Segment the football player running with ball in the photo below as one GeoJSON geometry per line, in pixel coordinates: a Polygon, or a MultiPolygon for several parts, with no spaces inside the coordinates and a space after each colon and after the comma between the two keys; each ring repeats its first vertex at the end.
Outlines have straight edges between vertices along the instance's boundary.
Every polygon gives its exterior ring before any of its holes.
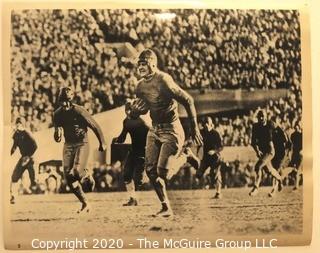
{"type": "Polygon", "coordinates": [[[152,120],[152,126],[149,131],[147,136],[145,164],[146,173],[150,180],[161,203],[162,207],[156,216],[168,217],[173,215],[166,191],[166,180],[170,178],[172,170],[178,170],[188,159],[195,160],[194,156],[190,154],[190,150],[185,154],[182,149],[185,139],[184,132],[179,118],[177,102],[181,103],[186,109],[191,125],[191,136],[196,145],[202,145],[202,137],[198,128],[197,119],[193,98],[176,84],[170,75],[159,70],[157,66],[157,55],[150,49],[144,49],[139,56],[137,69],[141,78],[137,86],[136,95],[140,100],[133,104],[133,111],[144,114],[150,110],[150,116],[152,120]]]}
{"type": "Polygon", "coordinates": [[[53,120],[55,130],[54,133],[54,138],[56,142],[61,142],[62,130],[64,135],[65,141],[63,149],[63,164],[65,177],[68,185],[73,193],[78,199],[82,205],[78,213],[87,213],[90,209],[82,187],[87,187],[93,190],[94,186],[94,181],[91,175],[89,175],[86,167],[89,154],[89,146],[87,133],[88,127],[92,129],[96,136],[99,142],[99,151],[104,151],[106,147],[103,134],[98,124],[88,112],[82,107],[71,102],[74,95],[72,88],[66,87],[61,89],[58,99],[60,106],[54,113],[53,120]]]}

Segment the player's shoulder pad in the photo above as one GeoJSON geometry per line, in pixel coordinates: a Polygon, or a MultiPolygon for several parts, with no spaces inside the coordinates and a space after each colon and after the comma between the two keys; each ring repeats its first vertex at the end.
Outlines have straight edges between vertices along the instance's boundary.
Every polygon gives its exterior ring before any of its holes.
{"type": "Polygon", "coordinates": [[[141,90],[141,86],[143,82],[144,79],[143,78],[139,80],[138,80],[135,90],[137,94],[138,92],[138,95],[141,90]]]}
{"type": "Polygon", "coordinates": [[[171,75],[162,71],[160,71],[156,74],[158,74],[160,79],[161,79],[167,83],[173,82],[173,79],[171,75]]]}
{"type": "Polygon", "coordinates": [[[89,112],[83,107],[79,105],[75,104],[73,104],[73,107],[76,112],[82,115],[87,114],[89,114],[89,112]]]}

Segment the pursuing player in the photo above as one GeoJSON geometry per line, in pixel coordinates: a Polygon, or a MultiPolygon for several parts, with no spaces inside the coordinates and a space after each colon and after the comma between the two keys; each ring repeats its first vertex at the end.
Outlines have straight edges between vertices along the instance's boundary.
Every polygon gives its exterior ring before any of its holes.
{"type": "Polygon", "coordinates": [[[203,143],[203,157],[201,161],[200,168],[197,170],[196,175],[199,178],[201,178],[209,166],[210,168],[210,175],[212,180],[215,184],[216,193],[214,196],[215,199],[219,199],[222,197],[221,194],[222,183],[221,170],[220,171],[221,165],[221,158],[220,153],[223,149],[221,135],[214,129],[214,125],[211,117],[205,117],[203,124],[205,129],[202,131],[203,143]]]}
{"type": "MultiPolygon", "coordinates": [[[[278,192],[282,190],[282,179],[279,173],[274,168],[271,163],[271,161],[275,154],[275,150],[273,142],[273,136],[272,136],[274,128],[274,124],[270,121],[267,120],[265,112],[263,110],[259,110],[257,114],[257,118],[258,122],[253,125],[252,131],[252,135],[251,144],[255,151],[258,158],[258,160],[255,166],[256,175],[255,182],[253,188],[249,194],[250,196],[254,196],[258,193],[258,189],[260,185],[262,177],[262,169],[267,167],[267,170],[277,181],[273,188],[279,187],[278,188],[278,192]]],[[[270,195],[274,194],[274,189],[272,189],[270,195]]]]}
{"type": "Polygon", "coordinates": [[[152,120],[152,126],[149,131],[147,136],[145,169],[148,176],[162,205],[161,210],[156,214],[165,217],[170,217],[173,213],[167,196],[165,179],[168,179],[168,171],[179,169],[191,156],[183,153],[182,149],[184,141],[184,131],[180,122],[178,112],[177,102],[181,103],[185,108],[188,114],[191,125],[191,136],[196,144],[202,145],[202,137],[198,128],[196,113],[192,97],[177,85],[169,74],[164,73],[157,68],[157,58],[154,52],[150,49],[146,49],[141,52],[138,61],[138,71],[141,78],[136,89],[136,94],[139,99],[133,105],[133,110],[143,114],[150,110],[150,116],[152,120]]]}
{"type": "MultiPolygon", "coordinates": [[[[287,160],[289,153],[291,144],[288,138],[286,133],[284,132],[280,126],[280,117],[276,117],[272,120],[274,124],[274,129],[272,134],[274,147],[275,151],[275,155],[271,161],[272,166],[280,173],[281,176],[283,167],[288,159],[287,160]]],[[[275,190],[273,187],[273,191],[270,192],[269,195],[271,197],[275,194],[275,190]]],[[[277,181],[274,179],[273,181],[273,185],[275,185],[277,181]]]]}
{"type": "Polygon", "coordinates": [[[139,114],[132,113],[131,107],[133,102],[127,101],[125,107],[126,117],[123,122],[123,128],[119,136],[113,139],[113,143],[123,143],[125,140],[128,133],[129,133],[132,141],[131,149],[128,154],[124,164],[124,180],[127,190],[129,194],[129,199],[127,203],[123,204],[123,206],[138,206],[137,200],[135,194],[135,190],[137,190],[141,187],[144,169],[146,139],[149,128],[143,119],[139,117],[139,114]]]}
{"type": "Polygon", "coordinates": [[[18,189],[18,182],[21,178],[26,168],[28,171],[31,184],[31,190],[36,186],[35,178],[34,163],[33,156],[37,149],[37,145],[35,140],[29,132],[25,128],[25,119],[21,117],[16,119],[16,130],[13,136],[13,145],[11,149],[11,154],[12,156],[18,146],[21,156],[16,165],[12,174],[11,181],[11,190],[10,188],[11,196],[10,203],[15,205],[16,196],[18,189]]]}
{"type": "Polygon", "coordinates": [[[287,177],[288,174],[293,173],[295,174],[295,185],[293,189],[293,190],[297,190],[299,188],[300,176],[302,173],[302,143],[303,139],[302,138],[302,133],[301,124],[298,120],[295,125],[294,127],[295,131],[291,134],[290,138],[292,145],[292,151],[290,163],[289,164],[287,169],[286,167],[286,173],[283,177],[287,177]]]}
{"type": "Polygon", "coordinates": [[[82,107],[71,102],[73,98],[74,94],[71,88],[65,87],[60,91],[59,98],[60,107],[54,112],[53,121],[55,129],[54,138],[56,142],[60,142],[62,135],[62,129],[64,134],[65,142],[63,149],[63,160],[64,172],[68,185],[73,193],[78,198],[82,205],[78,213],[83,212],[89,212],[90,209],[86,198],[83,191],[82,186],[89,187],[92,191],[94,187],[94,181],[91,175],[89,175],[86,167],[89,154],[89,146],[87,134],[88,127],[92,129],[96,136],[99,142],[99,151],[104,151],[106,147],[105,144],[104,137],[100,128],[91,115],[82,107]]]}

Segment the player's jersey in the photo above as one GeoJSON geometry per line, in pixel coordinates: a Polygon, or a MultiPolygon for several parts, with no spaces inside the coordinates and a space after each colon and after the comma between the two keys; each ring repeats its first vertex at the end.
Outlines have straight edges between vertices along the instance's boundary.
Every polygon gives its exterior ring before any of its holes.
{"type": "Polygon", "coordinates": [[[150,109],[150,116],[152,120],[153,124],[167,123],[171,123],[179,119],[177,101],[185,106],[188,113],[189,117],[196,117],[196,113],[192,110],[190,105],[193,103],[192,98],[174,82],[171,76],[163,72],[159,71],[154,74],[151,80],[142,79],[138,84],[136,92],[137,96],[145,101],[150,109]]]}
{"type": "Polygon", "coordinates": [[[222,148],[222,140],[219,134],[216,130],[212,130],[210,131],[202,131],[203,143],[203,153],[206,154],[211,150],[217,151],[222,148]]]}
{"type": "Polygon", "coordinates": [[[30,133],[25,130],[22,131],[16,130],[13,136],[14,146],[19,148],[19,150],[22,156],[31,156],[34,154],[37,149],[37,145],[35,140],[31,135],[30,133]]]}
{"type": "Polygon", "coordinates": [[[292,146],[292,151],[293,155],[298,155],[302,149],[302,132],[294,131],[291,135],[290,140],[291,138],[292,146]]]}
{"type": "Polygon", "coordinates": [[[149,128],[144,121],[140,118],[134,119],[130,119],[126,118],[123,122],[123,126],[125,131],[129,133],[131,138],[132,144],[132,152],[136,155],[140,157],[144,157],[145,156],[145,152],[146,140],[149,129],[149,128]]]}
{"type": "Polygon", "coordinates": [[[253,145],[257,145],[262,153],[270,153],[271,151],[270,146],[270,142],[274,141],[273,140],[273,135],[274,125],[271,121],[267,121],[266,125],[261,125],[263,124],[257,123],[253,124],[252,135],[251,144],[253,145]]]}
{"type": "Polygon", "coordinates": [[[88,127],[92,129],[98,138],[100,143],[104,143],[104,138],[101,129],[93,118],[85,109],[80,106],[74,104],[70,110],[64,110],[60,106],[54,113],[53,122],[55,127],[63,127],[65,142],[68,143],[73,143],[88,142],[87,133],[88,127]]]}
{"type": "Polygon", "coordinates": [[[289,145],[288,144],[289,141],[287,136],[283,130],[279,126],[275,128],[273,132],[273,142],[275,150],[275,156],[277,157],[281,157],[281,158],[285,156],[287,150],[289,145]]]}

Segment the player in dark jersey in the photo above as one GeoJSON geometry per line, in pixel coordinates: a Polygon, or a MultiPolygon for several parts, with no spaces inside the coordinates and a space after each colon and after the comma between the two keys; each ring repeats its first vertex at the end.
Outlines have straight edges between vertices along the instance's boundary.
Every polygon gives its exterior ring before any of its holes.
{"type": "Polygon", "coordinates": [[[221,157],[220,153],[223,149],[222,140],[220,134],[214,129],[214,125],[211,117],[205,117],[203,122],[204,130],[202,131],[203,143],[203,157],[201,161],[200,168],[197,170],[196,175],[199,178],[201,178],[207,169],[210,167],[210,177],[212,181],[215,185],[216,193],[214,196],[215,199],[219,199],[222,197],[221,192],[222,183],[221,170],[220,171],[221,165],[221,157]]]}
{"type": "Polygon", "coordinates": [[[73,193],[78,198],[82,205],[78,213],[83,212],[89,212],[90,209],[86,198],[83,191],[82,187],[89,187],[92,191],[94,187],[94,181],[91,175],[89,175],[86,167],[89,154],[89,146],[87,133],[88,127],[93,130],[99,142],[99,151],[104,151],[106,147],[103,134],[98,124],[88,112],[82,107],[72,103],[73,96],[73,92],[71,88],[67,87],[62,89],[59,95],[59,102],[61,106],[54,112],[53,121],[55,129],[54,138],[56,142],[61,142],[62,130],[64,135],[65,143],[63,149],[63,160],[64,172],[68,185],[73,193]]]}
{"type": "Polygon", "coordinates": [[[300,175],[302,175],[302,157],[303,159],[302,150],[302,142],[303,144],[302,131],[301,124],[298,120],[295,125],[294,127],[294,131],[291,135],[290,138],[292,145],[292,150],[290,163],[289,164],[287,169],[286,167],[286,174],[282,176],[286,178],[289,174],[294,173],[295,179],[295,185],[293,189],[293,190],[297,190],[299,187],[300,179],[300,175]]]}
{"type": "Polygon", "coordinates": [[[10,188],[11,195],[10,204],[14,204],[16,200],[16,195],[18,191],[18,182],[21,178],[26,169],[28,171],[31,184],[31,189],[36,188],[34,165],[34,161],[33,156],[37,149],[37,145],[35,140],[31,134],[25,128],[25,119],[21,117],[16,119],[16,130],[13,136],[13,144],[11,150],[11,156],[15,151],[18,146],[21,156],[16,165],[12,174],[11,181],[11,190],[10,188]]]}
{"type": "Polygon", "coordinates": [[[198,128],[195,108],[193,98],[176,84],[170,75],[159,70],[157,66],[157,58],[154,52],[150,49],[146,49],[139,55],[138,64],[138,71],[141,78],[136,89],[136,94],[138,98],[142,99],[142,105],[136,104],[132,109],[141,114],[147,113],[149,109],[152,122],[152,126],[149,131],[147,136],[146,153],[146,160],[145,164],[146,172],[153,186],[162,205],[161,210],[156,214],[165,217],[173,215],[167,195],[166,188],[166,180],[168,176],[168,171],[180,168],[191,156],[183,155],[182,148],[185,140],[183,128],[179,119],[177,101],[185,107],[189,117],[191,125],[191,135],[196,144],[202,145],[202,137],[198,128]]]}
{"type": "MultiPolygon", "coordinates": [[[[271,161],[273,167],[278,171],[280,175],[282,174],[282,170],[286,163],[287,163],[290,149],[291,148],[291,144],[289,139],[286,133],[282,130],[281,126],[280,117],[275,117],[271,120],[274,124],[274,129],[272,134],[272,138],[274,146],[275,154],[272,160],[271,161]]],[[[270,198],[271,197],[276,193],[275,188],[273,188],[273,191],[269,193],[270,198]]],[[[275,187],[277,180],[273,179],[273,184],[275,187]]]]}
{"type": "Polygon", "coordinates": [[[132,101],[127,101],[125,107],[126,117],[123,122],[123,127],[121,132],[119,136],[113,139],[113,143],[123,143],[125,140],[128,133],[130,134],[132,144],[131,145],[131,149],[128,154],[123,166],[124,170],[123,174],[126,187],[129,194],[129,201],[122,206],[137,206],[138,204],[135,194],[135,191],[141,187],[142,183],[144,169],[146,140],[149,129],[146,123],[143,119],[139,117],[139,114],[135,114],[131,112],[132,101]]]}
{"type": "MultiPolygon", "coordinates": [[[[257,118],[258,122],[253,125],[252,131],[252,135],[251,144],[255,151],[258,158],[258,160],[255,166],[256,176],[255,182],[253,187],[249,195],[252,196],[256,195],[258,193],[258,189],[260,185],[262,177],[262,169],[266,168],[269,173],[278,181],[273,188],[278,188],[278,192],[282,190],[282,179],[280,175],[277,170],[275,170],[271,163],[271,161],[275,154],[275,150],[273,142],[273,138],[274,124],[270,121],[267,120],[266,115],[264,111],[260,110],[257,114],[257,118]]],[[[274,189],[271,191],[274,192],[274,189]]]]}

